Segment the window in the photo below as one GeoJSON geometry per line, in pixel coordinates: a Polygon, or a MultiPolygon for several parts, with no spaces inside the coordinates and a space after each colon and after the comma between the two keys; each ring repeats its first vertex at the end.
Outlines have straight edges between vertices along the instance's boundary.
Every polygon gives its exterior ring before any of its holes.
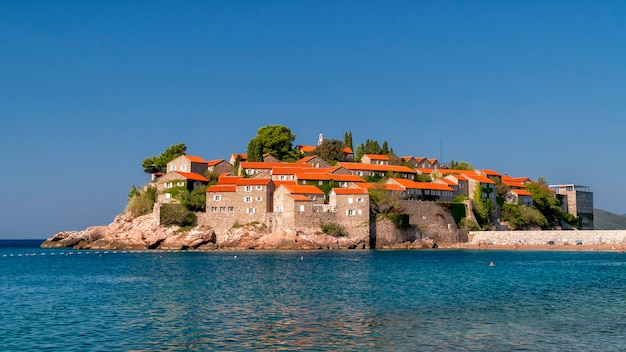
{"type": "Polygon", "coordinates": [[[363,175],[363,171],[357,171],[357,175],[362,177],[363,175]]]}
{"type": "Polygon", "coordinates": [[[213,212],[217,212],[218,211],[218,207],[212,207],[211,210],[213,212]]]}
{"type": "Polygon", "coordinates": [[[216,201],[220,201],[222,200],[222,196],[220,195],[214,195],[213,200],[216,201]]]}
{"type": "Polygon", "coordinates": [[[275,208],[275,212],[281,212],[283,211],[283,207],[281,206],[276,206],[275,208]]]}
{"type": "Polygon", "coordinates": [[[364,202],[364,198],[356,198],[356,203],[362,203],[364,202]]]}
{"type": "Polygon", "coordinates": [[[311,165],[315,168],[319,168],[320,166],[320,164],[318,163],[314,163],[311,165]]]}
{"type": "Polygon", "coordinates": [[[323,183],[323,181],[321,180],[317,182],[319,183],[317,184],[322,185],[323,183]]]}
{"type": "Polygon", "coordinates": [[[259,185],[258,184],[255,188],[257,189],[255,190],[263,190],[263,186],[259,185]]]}
{"type": "Polygon", "coordinates": [[[300,212],[304,212],[305,210],[305,206],[304,205],[300,205],[299,210],[300,208],[300,212]]]}
{"type": "Polygon", "coordinates": [[[279,200],[283,199],[283,195],[281,194],[277,194],[276,197],[277,200],[279,200]]]}
{"type": "Polygon", "coordinates": [[[171,171],[176,171],[176,165],[171,165],[170,170],[171,171]]]}
{"type": "Polygon", "coordinates": [[[258,196],[254,199],[257,201],[262,201],[263,199],[263,197],[259,196],[258,196]]]}
{"type": "Polygon", "coordinates": [[[306,185],[307,183],[306,179],[305,181],[304,179],[302,182],[303,185],[306,185]]]}
{"type": "Polygon", "coordinates": [[[245,191],[247,192],[251,192],[252,190],[252,186],[245,186],[245,191]]]}
{"type": "Polygon", "coordinates": [[[171,183],[173,182],[168,182],[164,184],[164,187],[167,188],[171,188],[173,184],[171,183]]]}
{"type": "Polygon", "coordinates": [[[166,199],[171,199],[171,194],[170,193],[166,193],[165,196],[166,199]]]}
{"type": "Polygon", "coordinates": [[[234,207],[230,206],[228,208],[228,212],[234,212],[234,207]]]}
{"type": "Polygon", "coordinates": [[[187,166],[186,165],[182,165],[181,167],[181,171],[186,171],[187,170],[187,166]]]}
{"type": "Polygon", "coordinates": [[[227,207],[224,206],[220,207],[220,212],[226,212],[226,208],[227,207]]]}
{"type": "Polygon", "coordinates": [[[361,209],[359,209],[358,212],[359,215],[363,215],[361,214],[363,213],[361,209]]]}
{"type": "Polygon", "coordinates": [[[350,210],[346,210],[346,215],[350,216],[354,216],[356,215],[355,210],[351,209],[350,210]]]}
{"type": "Polygon", "coordinates": [[[177,186],[181,187],[185,185],[185,183],[183,182],[177,182],[177,186]]]}
{"type": "Polygon", "coordinates": [[[317,197],[316,195],[310,195],[309,198],[314,201],[318,198],[317,197]]]}
{"type": "Polygon", "coordinates": [[[255,212],[255,208],[247,208],[246,211],[247,214],[254,214],[255,212]]]}
{"type": "Polygon", "coordinates": [[[354,200],[351,196],[349,199],[348,197],[348,204],[353,204],[354,200]]]}
{"type": "Polygon", "coordinates": [[[245,197],[244,200],[244,202],[249,203],[253,202],[252,201],[252,197],[245,197]]]}

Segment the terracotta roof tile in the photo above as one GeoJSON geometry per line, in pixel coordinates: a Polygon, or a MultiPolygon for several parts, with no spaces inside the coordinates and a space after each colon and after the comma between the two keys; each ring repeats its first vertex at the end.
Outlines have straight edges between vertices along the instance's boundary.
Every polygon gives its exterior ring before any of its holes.
{"type": "Polygon", "coordinates": [[[318,188],[318,187],[311,185],[286,185],[284,184],[280,186],[285,188],[292,194],[318,194],[322,195],[325,193],[318,188]]]}
{"type": "Polygon", "coordinates": [[[510,192],[517,194],[519,196],[532,196],[532,194],[528,191],[524,189],[514,189],[510,192]]]}
{"type": "Polygon", "coordinates": [[[298,194],[286,194],[285,196],[290,198],[294,200],[295,201],[312,201],[312,199],[304,195],[298,194]]]}
{"type": "Polygon", "coordinates": [[[177,171],[173,171],[176,173],[184,177],[189,180],[208,182],[210,181],[205,177],[204,176],[197,173],[192,173],[177,171]]]}
{"type": "Polygon", "coordinates": [[[369,194],[367,190],[368,189],[358,188],[333,188],[332,191],[336,194],[341,195],[345,195],[356,194],[354,195],[361,194],[369,194]]]}
{"type": "Polygon", "coordinates": [[[223,185],[212,185],[207,188],[206,192],[236,192],[236,185],[229,184],[225,184],[223,185]]]}
{"type": "Polygon", "coordinates": [[[214,166],[226,160],[222,159],[215,159],[217,160],[212,160],[207,162],[207,165],[210,166],[214,166]]]}
{"type": "Polygon", "coordinates": [[[192,162],[197,163],[207,163],[207,161],[202,158],[198,156],[184,155],[185,158],[192,162]]]}
{"type": "Polygon", "coordinates": [[[391,181],[395,182],[399,184],[403,187],[409,189],[426,189],[433,190],[450,191],[454,191],[448,185],[436,183],[426,182],[416,182],[411,180],[400,178],[392,178],[387,182],[391,181]]]}
{"type": "Polygon", "coordinates": [[[388,155],[372,154],[365,154],[362,156],[366,156],[372,160],[378,160],[387,161],[389,160],[389,156],[388,155]]]}

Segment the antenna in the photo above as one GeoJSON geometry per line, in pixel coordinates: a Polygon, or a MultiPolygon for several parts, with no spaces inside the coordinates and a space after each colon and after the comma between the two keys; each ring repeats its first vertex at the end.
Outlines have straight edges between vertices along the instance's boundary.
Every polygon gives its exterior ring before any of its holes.
{"type": "Polygon", "coordinates": [[[440,163],[443,163],[443,143],[441,138],[440,141],[440,163]]]}

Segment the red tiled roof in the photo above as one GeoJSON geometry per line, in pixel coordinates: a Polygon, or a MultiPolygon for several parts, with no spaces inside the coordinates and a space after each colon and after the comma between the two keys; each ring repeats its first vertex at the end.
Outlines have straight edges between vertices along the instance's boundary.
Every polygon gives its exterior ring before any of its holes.
{"type": "Polygon", "coordinates": [[[184,177],[189,180],[208,182],[210,181],[205,177],[204,176],[197,173],[192,173],[177,171],[173,171],[176,173],[184,177]]]}
{"type": "Polygon", "coordinates": [[[313,152],[318,147],[314,146],[298,146],[297,148],[301,150],[301,151],[305,153],[309,152],[313,152]]]}
{"type": "Polygon", "coordinates": [[[328,181],[332,179],[331,175],[324,173],[317,173],[299,172],[295,174],[295,175],[298,180],[313,180],[328,181]]]}
{"type": "Polygon", "coordinates": [[[332,191],[336,194],[341,195],[360,194],[368,194],[368,193],[367,189],[361,188],[333,188],[332,191]]]}
{"type": "Polygon", "coordinates": [[[416,168],[417,171],[423,174],[430,174],[437,169],[425,168],[416,168]]]}
{"type": "Polygon", "coordinates": [[[352,149],[347,147],[345,147],[344,149],[343,147],[343,152],[346,154],[354,154],[352,149]]]}
{"type": "Polygon", "coordinates": [[[276,187],[277,188],[281,186],[282,185],[297,185],[296,181],[290,180],[282,180],[284,181],[279,180],[275,180],[273,181],[276,187]]]}
{"type": "Polygon", "coordinates": [[[400,178],[393,178],[389,180],[396,182],[405,188],[412,189],[428,189],[433,190],[450,191],[454,191],[448,185],[436,183],[424,182],[416,182],[411,180],[400,178]]]}
{"type": "Polygon", "coordinates": [[[477,181],[481,183],[491,184],[495,184],[495,182],[487,177],[485,176],[475,174],[473,175],[469,174],[465,174],[465,177],[470,178],[477,181]]]}
{"type": "Polygon", "coordinates": [[[513,180],[504,180],[503,178],[502,182],[503,184],[508,186],[511,187],[521,188],[525,188],[525,186],[523,183],[513,180]]]}
{"type": "Polygon", "coordinates": [[[479,170],[487,176],[502,176],[501,174],[493,170],[479,170]]]}
{"type": "Polygon", "coordinates": [[[207,165],[210,166],[214,166],[226,160],[222,159],[215,159],[217,160],[212,160],[207,162],[207,165]]]}
{"type": "Polygon", "coordinates": [[[384,172],[390,172],[411,173],[415,174],[417,172],[410,168],[405,166],[391,165],[387,165],[369,164],[349,162],[339,162],[338,164],[343,167],[347,169],[352,171],[357,170],[371,171],[384,172]]]}
{"type": "Polygon", "coordinates": [[[300,159],[295,162],[297,163],[306,163],[311,160],[315,158],[316,156],[312,155],[314,156],[308,156],[300,159]]]}
{"type": "Polygon", "coordinates": [[[369,159],[374,160],[378,160],[387,161],[389,160],[389,156],[388,155],[372,154],[365,154],[362,156],[367,156],[369,159]]]}
{"type": "Polygon", "coordinates": [[[202,158],[198,156],[184,155],[185,158],[192,162],[197,163],[207,163],[207,161],[202,158]]]}
{"type": "Polygon", "coordinates": [[[353,175],[335,174],[331,174],[330,177],[333,180],[339,182],[364,182],[363,178],[359,177],[361,176],[353,175]]]}
{"type": "Polygon", "coordinates": [[[318,188],[318,187],[311,185],[288,185],[284,184],[280,186],[287,188],[286,189],[292,194],[323,194],[325,193],[318,188]]]}
{"type": "Polygon", "coordinates": [[[247,154],[243,153],[245,154],[238,153],[234,153],[230,155],[233,157],[231,158],[233,158],[237,159],[235,158],[239,157],[245,161],[246,159],[247,161],[247,154]]]}
{"type": "Polygon", "coordinates": [[[514,189],[510,192],[517,194],[519,196],[532,196],[532,194],[528,191],[524,189],[514,189]]]}
{"type": "Polygon", "coordinates": [[[207,188],[206,192],[236,192],[236,185],[232,184],[227,184],[221,185],[217,184],[219,185],[212,185],[207,188]]]}
{"type": "Polygon", "coordinates": [[[288,194],[284,195],[294,200],[295,201],[312,201],[312,199],[304,195],[298,194],[288,194]]]}

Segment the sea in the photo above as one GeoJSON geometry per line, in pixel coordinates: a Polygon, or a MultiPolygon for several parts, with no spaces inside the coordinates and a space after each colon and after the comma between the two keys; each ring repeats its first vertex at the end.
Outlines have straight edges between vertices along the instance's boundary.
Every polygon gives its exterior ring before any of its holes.
{"type": "Polygon", "coordinates": [[[624,351],[626,347],[626,255],[618,252],[454,250],[238,251],[147,251],[40,249],[38,240],[0,241],[0,350],[5,351],[564,351],[624,351]]]}

